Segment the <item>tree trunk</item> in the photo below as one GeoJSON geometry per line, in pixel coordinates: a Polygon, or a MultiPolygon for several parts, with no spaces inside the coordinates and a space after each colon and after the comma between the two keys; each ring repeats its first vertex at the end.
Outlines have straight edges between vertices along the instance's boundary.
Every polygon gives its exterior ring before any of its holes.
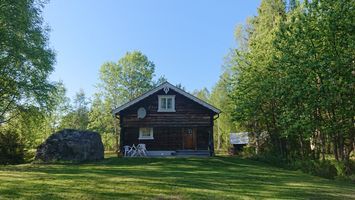
{"type": "Polygon", "coordinates": [[[255,152],[257,156],[259,152],[259,136],[256,132],[255,135],[255,141],[256,145],[255,152]]]}
{"type": "Polygon", "coordinates": [[[344,140],[343,135],[338,133],[339,143],[338,150],[339,156],[342,162],[343,160],[344,162],[344,140]]]}
{"type": "Polygon", "coordinates": [[[304,160],[304,144],[303,139],[301,135],[301,133],[299,136],[300,150],[301,159],[304,160]]]}
{"type": "Polygon", "coordinates": [[[328,135],[327,140],[326,145],[327,143],[326,152],[327,154],[331,154],[331,139],[328,135]]]}
{"type": "Polygon", "coordinates": [[[319,159],[320,157],[320,141],[318,129],[317,131],[316,129],[313,135],[314,141],[313,159],[319,159]]]}
{"type": "Polygon", "coordinates": [[[336,160],[339,161],[338,152],[338,143],[337,136],[334,136],[333,141],[333,153],[336,160]]]}
{"type": "Polygon", "coordinates": [[[324,134],[319,131],[319,133],[321,144],[321,149],[322,159],[324,162],[325,158],[325,141],[324,134]]]}
{"type": "Polygon", "coordinates": [[[256,147],[255,152],[257,156],[260,151],[259,150],[259,134],[257,126],[257,122],[255,121],[253,124],[254,128],[253,126],[255,139],[256,145],[256,147]]]}
{"type": "Polygon", "coordinates": [[[283,158],[284,156],[283,146],[282,143],[282,139],[278,137],[278,141],[279,145],[280,155],[282,155],[283,158]]]}

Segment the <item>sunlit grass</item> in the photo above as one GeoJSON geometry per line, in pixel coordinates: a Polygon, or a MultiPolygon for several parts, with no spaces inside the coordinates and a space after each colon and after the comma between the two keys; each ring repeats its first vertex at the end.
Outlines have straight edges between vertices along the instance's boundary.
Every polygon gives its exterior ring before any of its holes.
{"type": "Polygon", "coordinates": [[[202,158],[145,158],[127,159],[110,157],[101,162],[81,164],[29,164],[14,166],[0,166],[0,199],[28,198],[39,199],[120,199],[124,198],[129,199],[253,199],[257,198],[302,199],[355,199],[355,185],[312,176],[295,171],[289,171],[269,166],[265,164],[253,161],[226,157],[202,158]]]}

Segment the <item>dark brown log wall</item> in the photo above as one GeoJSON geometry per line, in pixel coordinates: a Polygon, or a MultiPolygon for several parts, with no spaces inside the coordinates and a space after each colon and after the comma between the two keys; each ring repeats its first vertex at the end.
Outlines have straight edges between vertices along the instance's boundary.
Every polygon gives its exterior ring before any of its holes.
{"type": "Polygon", "coordinates": [[[141,101],[121,112],[122,120],[121,127],[190,127],[207,126],[211,126],[211,117],[213,115],[210,110],[206,108],[186,97],[172,90],[170,90],[167,95],[175,95],[175,108],[176,112],[171,112],[167,113],[163,112],[157,112],[158,108],[158,95],[165,95],[164,91],[160,91],[145,99],[141,101]],[[148,113],[144,119],[137,119],[137,111],[140,107],[144,107],[148,113]]]}
{"type": "MultiPolygon", "coordinates": [[[[153,128],[153,134],[154,140],[139,140],[139,128],[130,127],[124,129],[124,138],[122,146],[127,145],[131,146],[134,144],[136,145],[140,143],[146,144],[147,150],[179,150],[183,149],[183,138],[182,129],[184,128],[178,127],[157,127],[153,128]]],[[[196,133],[196,150],[208,150],[208,146],[209,132],[208,134],[209,127],[198,127],[196,133]]]]}
{"type": "Polygon", "coordinates": [[[203,127],[205,128],[197,128],[197,139],[196,143],[198,151],[199,150],[208,150],[209,138],[209,128],[207,127],[203,127]]]}

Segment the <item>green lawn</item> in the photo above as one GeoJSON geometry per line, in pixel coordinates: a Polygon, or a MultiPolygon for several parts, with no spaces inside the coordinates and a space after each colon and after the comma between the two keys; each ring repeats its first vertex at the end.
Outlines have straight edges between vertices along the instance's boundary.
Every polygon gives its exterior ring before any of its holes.
{"type": "Polygon", "coordinates": [[[36,199],[114,199],[120,198],[137,199],[257,199],[271,198],[290,199],[355,199],[355,185],[321,178],[294,171],[285,170],[269,166],[258,162],[236,158],[225,157],[203,158],[135,158],[127,159],[110,157],[101,162],[77,165],[73,164],[28,164],[13,166],[0,166],[0,199],[13,198],[36,199]]]}

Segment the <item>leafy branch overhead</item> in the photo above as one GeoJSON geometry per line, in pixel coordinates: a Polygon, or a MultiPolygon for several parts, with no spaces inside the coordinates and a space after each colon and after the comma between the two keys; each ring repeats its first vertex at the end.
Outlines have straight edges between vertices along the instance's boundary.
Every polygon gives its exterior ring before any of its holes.
{"type": "Polygon", "coordinates": [[[41,16],[41,9],[44,4],[40,1],[33,1],[20,0],[18,1],[2,1],[0,8],[0,93],[0,124],[7,122],[17,115],[20,108],[25,109],[34,106],[41,108],[46,108],[50,107],[51,101],[50,97],[55,91],[55,86],[47,78],[53,70],[53,65],[55,61],[55,56],[54,52],[48,45],[48,27],[43,25],[43,20],[41,16]]]}

